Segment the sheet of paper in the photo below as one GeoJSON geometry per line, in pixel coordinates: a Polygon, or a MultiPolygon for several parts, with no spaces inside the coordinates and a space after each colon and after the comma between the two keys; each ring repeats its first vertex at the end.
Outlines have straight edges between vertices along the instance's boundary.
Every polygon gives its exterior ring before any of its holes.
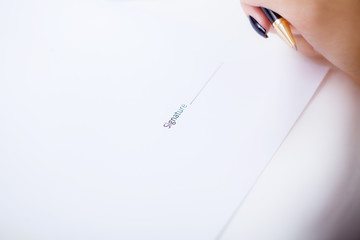
{"type": "Polygon", "coordinates": [[[166,16],[155,15],[143,7],[135,6],[125,1],[76,0],[46,1],[25,0],[3,2],[0,11],[0,53],[0,239],[46,239],[207,240],[215,239],[279,146],[319,85],[327,69],[292,52],[281,41],[265,43],[244,30],[244,38],[240,42],[204,28],[193,26],[166,16]]]}

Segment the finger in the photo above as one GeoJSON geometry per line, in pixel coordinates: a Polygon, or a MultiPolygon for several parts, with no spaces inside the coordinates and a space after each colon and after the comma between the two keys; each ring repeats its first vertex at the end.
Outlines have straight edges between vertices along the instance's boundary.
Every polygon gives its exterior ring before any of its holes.
{"type": "Polygon", "coordinates": [[[294,4],[294,1],[284,0],[240,0],[240,3],[244,6],[248,5],[246,6],[262,7],[267,8],[279,14],[289,21],[291,23],[296,19],[298,18],[300,12],[297,4],[294,4]]]}
{"type": "Polygon", "coordinates": [[[301,34],[294,26],[290,24],[291,31],[294,36],[301,36],[301,34]]]}
{"type": "Polygon", "coordinates": [[[300,35],[296,35],[294,36],[297,46],[298,52],[302,53],[303,54],[310,57],[320,57],[321,55],[300,35]]]}
{"type": "Polygon", "coordinates": [[[253,6],[260,7],[260,6],[263,7],[270,9],[279,13],[281,13],[277,10],[282,10],[283,8],[282,6],[288,5],[287,2],[287,0],[270,0],[272,1],[266,0],[240,0],[241,4],[253,6]],[[280,7],[282,8],[279,8],[280,7]]]}
{"type": "Polygon", "coordinates": [[[241,4],[244,11],[249,18],[251,24],[255,31],[259,34],[264,37],[267,37],[267,33],[270,29],[271,25],[269,21],[266,17],[266,16],[260,8],[252,6],[245,4],[241,4]]]}

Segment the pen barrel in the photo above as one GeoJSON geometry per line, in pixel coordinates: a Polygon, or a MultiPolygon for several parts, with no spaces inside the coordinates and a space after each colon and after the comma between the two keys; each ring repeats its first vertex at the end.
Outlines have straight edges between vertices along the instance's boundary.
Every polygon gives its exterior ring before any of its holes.
{"type": "Polygon", "coordinates": [[[271,23],[272,24],[278,19],[282,18],[279,14],[270,10],[266,8],[261,7],[262,10],[265,14],[271,23]]]}

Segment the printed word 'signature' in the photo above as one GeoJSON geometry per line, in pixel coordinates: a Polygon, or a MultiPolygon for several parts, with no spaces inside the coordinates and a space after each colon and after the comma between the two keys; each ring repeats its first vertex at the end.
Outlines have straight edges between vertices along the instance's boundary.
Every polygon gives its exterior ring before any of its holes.
{"type": "Polygon", "coordinates": [[[180,110],[176,111],[169,121],[164,124],[163,126],[169,129],[173,126],[177,124],[176,123],[177,120],[183,112],[187,106],[186,104],[182,104],[179,109],[180,110]]]}

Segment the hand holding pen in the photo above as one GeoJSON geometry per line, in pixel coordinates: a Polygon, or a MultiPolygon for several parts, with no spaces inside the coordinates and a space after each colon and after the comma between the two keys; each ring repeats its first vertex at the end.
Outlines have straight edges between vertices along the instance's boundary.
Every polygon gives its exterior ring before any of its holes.
{"type": "Polygon", "coordinates": [[[269,31],[278,30],[274,24],[279,18],[285,24],[281,30],[286,30],[286,23],[289,27],[285,32],[291,33],[288,37],[280,35],[293,48],[297,47],[298,51],[309,56],[320,56],[326,59],[335,66],[356,80],[360,83],[360,13],[360,0],[240,0],[243,8],[256,32],[266,38],[269,31]]]}

